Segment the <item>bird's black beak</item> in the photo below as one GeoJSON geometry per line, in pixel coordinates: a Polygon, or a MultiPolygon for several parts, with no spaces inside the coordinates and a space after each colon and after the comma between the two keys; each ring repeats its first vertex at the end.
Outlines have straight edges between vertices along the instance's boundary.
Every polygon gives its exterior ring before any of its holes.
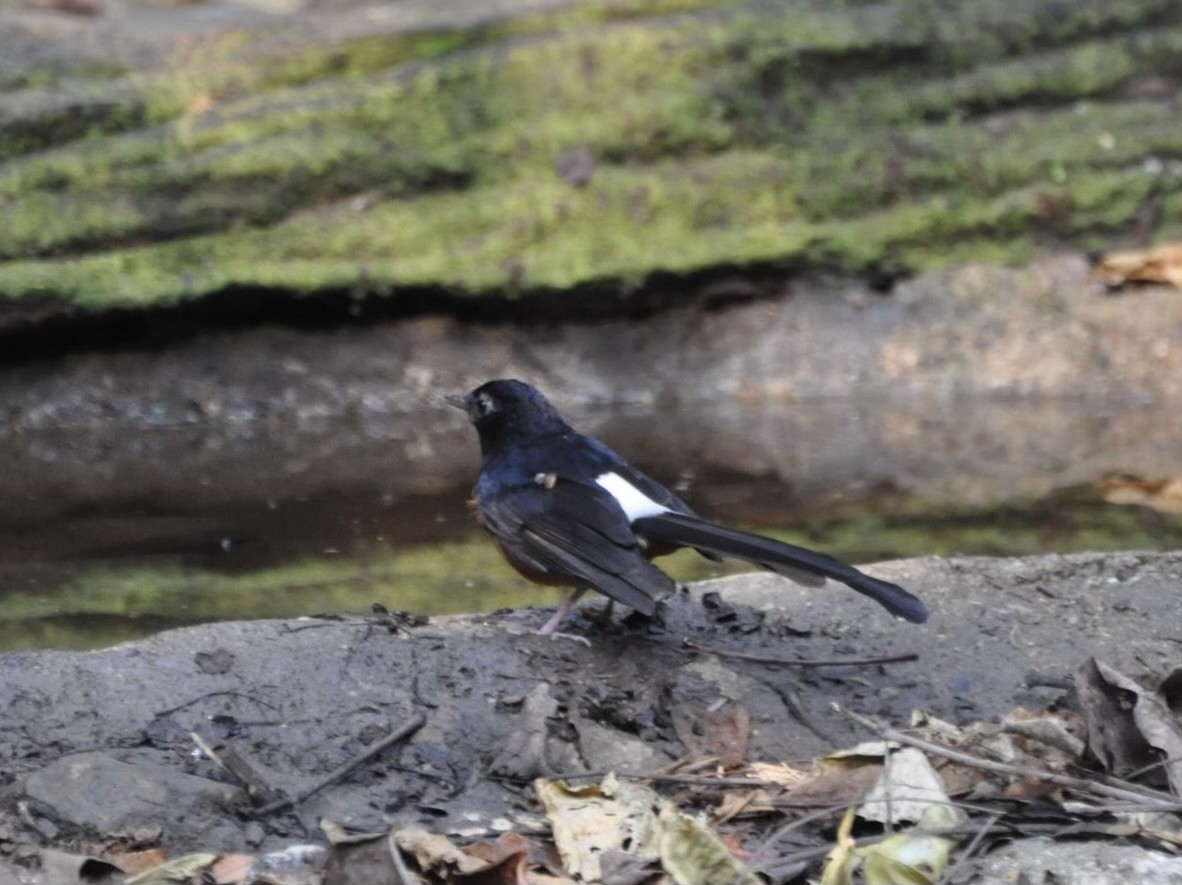
{"type": "Polygon", "coordinates": [[[461,394],[449,394],[444,397],[445,402],[452,406],[460,409],[466,411],[468,410],[468,396],[461,394]]]}

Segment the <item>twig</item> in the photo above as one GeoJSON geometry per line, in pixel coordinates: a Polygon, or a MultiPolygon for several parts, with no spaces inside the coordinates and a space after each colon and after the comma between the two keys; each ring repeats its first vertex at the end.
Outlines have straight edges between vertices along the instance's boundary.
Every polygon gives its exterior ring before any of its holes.
{"type": "Polygon", "coordinates": [[[391,746],[411,736],[426,723],[426,716],[420,713],[403,727],[368,747],[357,757],[339,766],[309,787],[292,796],[271,802],[256,811],[257,816],[265,816],[302,802],[319,791],[345,777],[355,769],[391,746]]]}
{"type": "Polygon", "coordinates": [[[967,846],[962,850],[954,863],[948,868],[940,879],[938,885],[948,885],[952,882],[955,875],[974,853],[984,838],[1004,815],[1004,812],[995,812],[989,818],[977,831],[967,846]]]}
{"type": "Polygon", "coordinates": [[[224,770],[228,770],[224,762],[206,741],[195,731],[191,731],[190,736],[199,750],[207,756],[211,761],[224,770]]]}
{"type": "MultiPolygon", "coordinates": [[[[612,772],[617,778],[629,780],[645,780],[661,783],[679,784],[689,786],[705,786],[783,788],[784,784],[778,781],[736,777],[722,777],[675,774],[664,774],[660,772],[632,772],[604,769],[587,772],[571,773],[557,773],[547,776],[552,780],[582,780],[592,778],[601,778],[612,772]]],[[[499,780],[508,780],[526,783],[525,779],[500,776],[499,780]]]]}
{"type": "Polygon", "coordinates": [[[422,885],[423,881],[417,874],[411,871],[392,833],[387,838],[387,843],[398,880],[398,885],[422,885]]]}
{"type": "Polygon", "coordinates": [[[810,823],[844,812],[848,808],[849,802],[838,805],[829,805],[807,813],[779,828],[769,836],[752,852],[748,862],[753,863],[764,856],[778,842],[792,832],[810,823]]]}
{"type": "MultiPolygon", "coordinates": [[[[1014,835],[1014,828],[996,824],[992,824],[980,829],[970,829],[965,825],[958,825],[953,827],[916,829],[915,832],[934,836],[949,836],[966,835],[971,832],[987,834],[995,832],[1005,835],[1014,835]]],[[[782,863],[810,862],[825,857],[833,850],[833,844],[827,844],[781,856],[778,860],[782,863]]],[[[880,843],[898,834],[887,832],[882,834],[854,839],[857,848],[880,843]]],[[[1022,834],[1042,833],[1053,834],[1059,830],[1055,827],[1027,827],[1022,834]]]]}
{"type": "Polygon", "coordinates": [[[1174,798],[1160,793],[1153,795],[1137,790],[1118,788],[1103,783],[1042,770],[1033,767],[1008,764],[983,759],[913,737],[903,732],[880,727],[870,720],[835,703],[833,709],[884,739],[898,742],[967,766],[998,774],[1042,780],[1072,789],[1135,803],[1152,805],[1163,810],[1175,807],[1178,803],[1174,798]]]}
{"type": "Polygon", "coordinates": [[[1126,774],[1122,780],[1126,782],[1130,782],[1135,778],[1148,773],[1157,769],[1161,769],[1168,765],[1175,764],[1182,761],[1182,757],[1175,756],[1158,760],[1126,774]]]}
{"type": "Polygon", "coordinates": [[[703,645],[687,638],[682,643],[683,648],[720,656],[762,663],[806,667],[837,666],[857,666],[918,660],[918,653],[910,652],[893,655],[858,658],[844,658],[792,659],[724,649],[703,645]]]}
{"type": "Polygon", "coordinates": [[[207,692],[167,709],[155,712],[154,717],[160,718],[181,710],[192,705],[211,698],[222,696],[230,696],[239,697],[267,708],[276,713],[280,712],[278,707],[252,695],[232,689],[207,692]]]}
{"type": "Polygon", "coordinates": [[[834,736],[811,716],[797,693],[792,687],[780,685],[765,679],[759,680],[779,696],[789,711],[802,725],[827,744],[831,744],[834,736]]]}

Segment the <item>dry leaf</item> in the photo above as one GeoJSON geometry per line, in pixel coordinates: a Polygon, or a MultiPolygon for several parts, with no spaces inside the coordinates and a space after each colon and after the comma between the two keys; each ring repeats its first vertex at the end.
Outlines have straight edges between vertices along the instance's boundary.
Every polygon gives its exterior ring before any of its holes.
{"type": "Polygon", "coordinates": [[[56,884],[69,885],[76,883],[93,883],[104,885],[123,881],[118,866],[91,856],[73,854],[51,849],[47,849],[41,852],[40,857],[44,881],[56,884]]]}
{"type": "Polygon", "coordinates": [[[723,843],[703,821],[685,814],[647,787],[619,781],[610,773],[601,783],[573,788],[562,782],[537,779],[535,788],[544,806],[567,873],[586,882],[602,880],[601,858],[610,853],[623,851],[642,857],[659,856],[661,865],[677,885],[696,885],[703,882],[732,882],[738,885],[761,885],[762,881],[733,856],[723,843]]]}
{"type": "Polygon", "coordinates": [[[1163,283],[1182,290],[1182,243],[1169,243],[1147,249],[1126,250],[1113,252],[1102,257],[1091,270],[1091,279],[1110,287],[1116,287],[1129,283],[1163,283]]]}
{"type": "Polygon", "coordinates": [[[758,780],[789,786],[798,784],[808,779],[809,773],[784,762],[776,763],[755,762],[750,764],[744,774],[758,780]]]}
{"type": "Polygon", "coordinates": [[[127,876],[133,876],[154,868],[166,863],[168,859],[167,853],[161,845],[152,847],[133,850],[124,850],[117,848],[102,852],[102,858],[116,864],[127,876]]]}
{"type": "Polygon", "coordinates": [[[817,760],[813,771],[808,778],[786,788],[782,798],[797,806],[818,807],[839,806],[858,802],[876,782],[882,769],[881,761],[865,757],[853,757],[845,759],[825,758],[817,760]]]}
{"type": "Polygon", "coordinates": [[[211,866],[217,859],[218,855],[203,853],[195,853],[179,857],[145,871],[126,880],[126,885],[172,885],[172,883],[185,883],[196,878],[211,866]]]}
{"type": "Polygon", "coordinates": [[[727,709],[719,711],[679,709],[674,712],[673,721],[675,731],[691,760],[717,756],[719,768],[730,769],[742,764],[746,756],[751,732],[750,713],[740,705],[733,705],[727,709]]]}
{"type": "Polygon", "coordinates": [[[1109,474],[1100,478],[1098,482],[1103,499],[1111,504],[1144,506],[1163,513],[1182,513],[1182,478],[1146,478],[1128,474],[1109,474]]]}
{"type": "Polygon", "coordinates": [[[246,881],[247,877],[254,865],[255,859],[252,855],[238,854],[220,856],[209,869],[208,874],[214,885],[237,885],[246,881]]]}
{"type": "Polygon", "coordinates": [[[527,876],[528,856],[526,851],[520,851],[508,855],[475,871],[456,874],[451,878],[454,883],[465,885],[530,885],[527,876]]]}
{"type": "Polygon", "coordinates": [[[763,789],[751,790],[730,790],[725,793],[719,806],[712,815],[712,823],[716,826],[720,825],[743,813],[748,815],[770,813],[777,810],[771,801],[771,796],[763,789]]]}
{"type": "Polygon", "coordinates": [[[400,881],[398,869],[392,856],[392,851],[398,851],[390,834],[383,834],[340,840],[331,845],[324,869],[324,885],[375,885],[379,883],[392,883],[400,881]]]}
{"type": "Polygon", "coordinates": [[[277,851],[269,852],[257,857],[246,877],[247,881],[251,883],[259,882],[274,883],[278,885],[320,885],[323,880],[321,874],[328,852],[322,845],[296,844],[277,851]]]}
{"type": "Polygon", "coordinates": [[[1119,776],[1160,763],[1174,795],[1182,795],[1182,730],[1165,702],[1110,666],[1091,657],[1076,673],[1076,683],[1085,720],[1088,750],[1109,771],[1119,776]]]}
{"type": "Polygon", "coordinates": [[[733,883],[737,885],[763,885],[763,881],[741,863],[703,821],[679,811],[672,803],[663,802],[659,817],[661,826],[659,839],[661,863],[676,885],[700,885],[704,883],[733,883]]]}
{"type": "Polygon", "coordinates": [[[610,774],[599,783],[574,788],[563,782],[538,779],[534,785],[551,823],[554,839],[567,873],[586,882],[601,879],[600,858],[605,851],[623,851],[643,855],[657,855],[657,812],[660,800],[649,788],[619,780],[610,774]]]}
{"type": "Polygon", "coordinates": [[[486,865],[485,861],[466,853],[451,843],[445,836],[433,833],[418,827],[407,827],[392,834],[392,840],[397,847],[413,856],[421,869],[427,871],[437,872],[443,877],[453,872],[466,873],[480,869],[486,865]]]}
{"type": "Polygon", "coordinates": [[[470,885],[535,885],[541,881],[558,882],[572,882],[573,880],[552,878],[532,872],[530,868],[543,865],[543,849],[519,833],[508,832],[500,835],[494,843],[483,840],[465,847],[465,852],[484,861],[487,865],[470,873],[457,874],[453,880],[470,885]]]}
{"type": "Polygon", "coordinates": [[[890,756],[877,781],[867,795],[857,813],[863,819],[887,823],[907,822],[913,823],[930,816],[934,810],[944,817],[946,825],[956,824],[964,815],[951,804],[940,775],[933,769],[924,753],[914,748],[903,748],[890,756]]]}
{"type": "Polygon", "coordinates": [[[858,848],[851,835],[854,813],[852,807],[847,812],[838,830],[837,843],[826,857],[821,879],[822,885],[851,885],[860,878],[870,885],[929,885],[940,880],[947,866],[949,853],[954,844],[951,840],[912,832],[899,833],[881,842],[858,848]]]}
{"type": "Polygon", "coordinates": [[[1062,716],[1048,714],[1038,715],[1022,709],[1017,709],[1006,715],[1001,724],[1005,732],[1028,739],[1023,745],[1022,749],[1035,755],[1048,767],[1062,769],[1079,758],[1084,750],[1084,742],[1073,733],[1062,716]],[[1031,746],[1031,742],[1035,742],[1037,746],[1031,746]]]}

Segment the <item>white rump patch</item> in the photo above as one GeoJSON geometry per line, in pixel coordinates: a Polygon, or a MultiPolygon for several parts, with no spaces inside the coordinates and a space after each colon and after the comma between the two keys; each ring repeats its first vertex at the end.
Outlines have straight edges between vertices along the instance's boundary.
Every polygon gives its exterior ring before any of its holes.
{"type": "Polygon", "coordinates": [[[621,476],[613,472],[607,472],[597,477],[595,482],[611,494],[631,522],[644,517],[653,516],[669,512],[669,508],[654,501],[621,476]]]}

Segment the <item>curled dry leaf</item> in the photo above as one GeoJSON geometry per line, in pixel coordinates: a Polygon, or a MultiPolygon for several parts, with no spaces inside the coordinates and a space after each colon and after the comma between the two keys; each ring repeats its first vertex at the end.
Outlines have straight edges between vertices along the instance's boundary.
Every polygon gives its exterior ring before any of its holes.
{"type": "Polygon", "coordinates": [[[695,885],[702,882],[725,882],[740,885],[761,885],[762,881],[737,860],[718,837],[703,821],[682,812],[647,787],[621,781],[609,774],[600,784],[572,787],[563,782],[537,779],[535,788],[544,806],[567,873],[583,881],[593,882],[602,880],[601,859],[610,852],[623,851],[643,858],[658,857],[663,868],[677,885],[695,885]]]}
{"type": "Polygon", "coordinates": [[[1146,249],[1124,250],[1107,253],[1092,268],[1091,279],[1110,287],[1118,287],[1128,283],[1160,283],[1182,289],[1182,243],[1169,243],[1146,249]]]}
{"type": "Polygon", "coordinates": [[[1115,669],[1092,657],[1077,672],[1077,688],[1084,713],[1088,751],[1109,771],[1119,776],[1157,765],[1163,770],[1174,795],[1182,795],[1182,730],[1172,712],[1164,701],[1115,669]]]}
{"type": "Polygon", "coordinates": [[[937,815],[943,818],[943,825],[956,824],[964,815],[951,804],[940,775],[935,771],[922,751],[912,748],[903,748],[892,754],[858,811],[858,815],[864,819],[890,824],[902,822],[912,823],[937,815]]]}
{"type": "Polygon", "coordinates": [[[470,873],[480,869],[486,865],[486,861],[465,852],[451,843],[445,836],[417,827],[408,827],[392,833],[392,840],[398,848],[414,857],[420,869],[435,872],[445,877],[453,872],[470,873]]]}
{"type": "Polygon", "coordinates": [[[165,863],[147,870],[133,877],[127,879],[127,885],[174,885],[174,883],[186,883],[201,876],[217,860],[218,855],[203,853],[195,853],[175,858],[165,863]]]}
{"type": "Polygon", "coordinates": [[[1162,513],[1182,513],[1182,478],[1149,478],[1128,474],[1113,473],[1102,476],[1098,482],[1101,493],[1106,502],[1121,505],[1134,505],[1147,507],[1162,513]]]}

